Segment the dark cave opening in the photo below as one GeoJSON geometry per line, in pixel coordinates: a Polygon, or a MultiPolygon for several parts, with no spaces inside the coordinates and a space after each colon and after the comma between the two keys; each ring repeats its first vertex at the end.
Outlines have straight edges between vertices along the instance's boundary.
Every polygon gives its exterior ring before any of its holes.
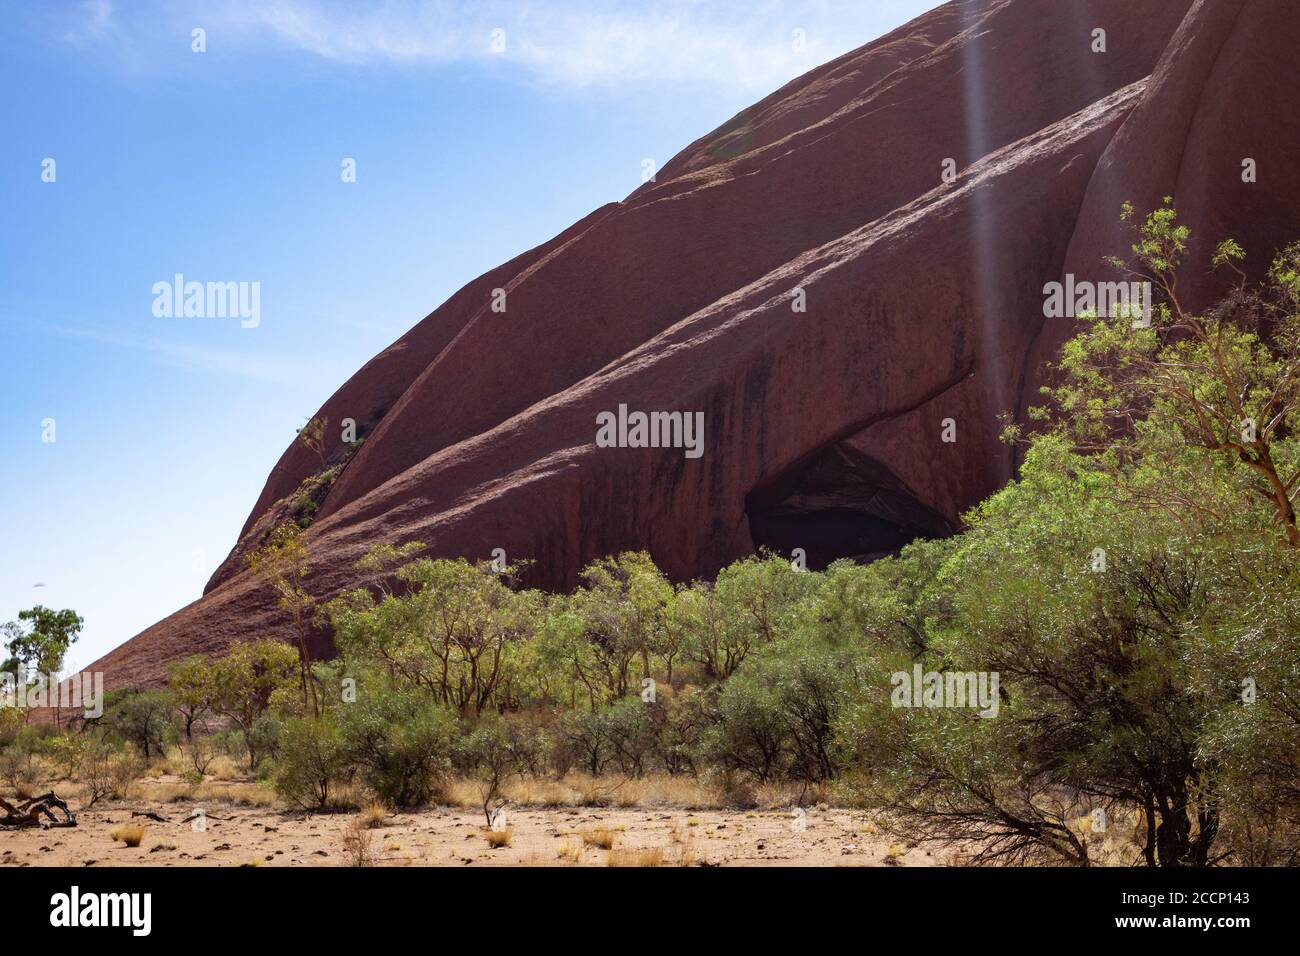
{"type": "Polygon", "coordinates": [[[755,546],[790,555],[796,547],[804,550],[808,569],[823,570],[836,559],[848,558],[863,563],[893,554],[917,538],[936,538],[950,535],[955,530],[943,516],[919,501],[891,471],[874,459],[843,443],[828,447],[801,462],[782,476],[746,496],[746,509],[755,546]]]}

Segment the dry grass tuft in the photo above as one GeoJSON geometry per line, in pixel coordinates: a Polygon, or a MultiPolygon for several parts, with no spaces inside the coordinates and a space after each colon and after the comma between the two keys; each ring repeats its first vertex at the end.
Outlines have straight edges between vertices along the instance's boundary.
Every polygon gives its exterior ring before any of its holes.
{"type": "Polygon", "coordinates": [[[131,796],[147,801],[166,804],[187,801],[193,799],[195,788],[187,783],[179,783],[149,780],[142,780],[135,783],[131,789],[131,796]]]}
{"type": "Polygon", "coordinates": [[[109,835],[112,840],[122,842],[128,847],[139,847],[143,839],[145,832],[144,827],[136,824],[121,824],[110,829],[109,835]]]}
{"type": "Polygon", "coordinates": [[[225,780],[233,780],[244,776],[245,772],[232,757],[223,754],[217,756],[209,765],[205,772],[208,779],[225,780]]]}
{"type": "MultiPolygon", "coordinates": [[[[640,807],[678,807],[706,809],[718,809],[728,806],[724,796],[718,789],[695,779],[665,775],[648,775],[642,778],[596,777],[585,774],[571,773],[559,780],[546,778],[514,777],[503,785],[501,796],[515,807],[602,807],[615,806],[626,809],[640,807]]],[[[446,786],[446,799],[449,805],[476,809],[482,805],[481,786],[476,780],[450,780],[446,786]]]]}
{"type": "Polygon", "coordinates": [[[362,788],[358,784],[345,782],[332,784],[327,805],[329,809],[340,810],[359,810],[371,802],[362,788]]]}
{"type": "Polygon", "coordinates": [[[269,807],[275,805],[277,798],[273,791],[256,783],[242,782],[218,782],[210,780],[193,789],[192,799],[199,801],[224,801],[238,806],[259,807],[269,807]]]}
{"type": "Polygon", "coordinates": [[[368,804],[361,809],[359,819],[362,825],[368,829],[376,829],[384,826],[388,816],[388,809],[381,803],[377,801],[368,804]]]}
{"type": "Polygon", "coordinates": [[[664,864],[664,853],[661,847],[645,847],[643,848],[611,849],[608,856],[607,865],[613,867],[658,867],[664,864]]]}
{"type": "Polygon", "coordinates": [[[367,867],[375,865],[376,860],[372,846],[372,834],[362,823],[360,819],[355,819],[343,830],[342,841],[343,849],[349,865],[357,867],[367,867]]]}
{"type": "Polygon", "coordinates": [[[814,805],[829,804],[830,789],[823,785],[813,785],[806,788],[801,784],[790,782],[773,781],[757,785],[753,793],[753,804],[760,809],[770,811],[778,811],[794,806],[806,806],[810,808],[814,805]]]}
{"type": "Polygon", "coordinates": [[[482,831],[489,846],[496,849],[507,847],[511,844],[513,837],[513,830],[509,829],[503,830],[489,830],[482,831]]]}
{"type": "Polygon", "coordinates": [[[593,846],[610,851],[614,846],[617,838],[617,832],[607,827],[598,827],[586,831],[582,831],[580,835],[584,846],[593,846]]]}

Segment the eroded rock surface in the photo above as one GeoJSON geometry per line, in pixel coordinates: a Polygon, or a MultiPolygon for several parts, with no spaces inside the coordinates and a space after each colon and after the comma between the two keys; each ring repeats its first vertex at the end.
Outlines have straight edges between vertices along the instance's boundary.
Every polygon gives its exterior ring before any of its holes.
{"type": "MultiPolygon", "coordinates": [[[[533,563],[533,585],[568,589],[588,560],[625,549],[646,549],[674,579],[705,576],[762,545],[805,548],[812,567],[841,556],[868,557],[959,526],[962,512],[1013,476],[1013,453],[997,441],[1000,412],[1023,413],[1072,323],[1043,317],[1043,286],[1067,273],[1103,282],[1102,256],[1125,251],[1116,220],[1123,199],[1148,208],[1169,194],[1206,245],[1227,234],[1244,243],[1257,273],[1276,246],[1298,237],[1300,115],[1284,107],[1300,87],[1291,40],[1300,12],[1285,0],[981,0],[946,4],[890,34],[799,78],[690,146],[624,201],[602,207],[552,240],[473,281],[354,375],[317,413],[333,423],[355,418],[366,438],[356,453],[334,445],[328,461],[340,468],[307,533],[315,559],[314,591],[323,598],[364,582],[353,565],[372,543],[423,540],[434,555],[488,558],[495,547],[533,563]],[[676,448],[598,448],[596,416],[619,408],[705,415],[701,457],[676,448]],[[1257,181],[1242,182],[1243,159],[1255,160],[1257,181]],[[505,289],[506,312],[492,311],[493,289],[505,289]],[[1105,30],[1105,52],[1094,52],[1096,30],[1105,30]]],[[[113,683],[159,680],[169,659],[285,630],[273,595],[243,571],[243,556],[286,516],[321,462],[296,444],[283,453],[230,555],[201,598],[93,664],[113,683]]],[[[1188,293],[1205,301],[1216,293],[1198,264],[1189,265],[1188,293]]]]}

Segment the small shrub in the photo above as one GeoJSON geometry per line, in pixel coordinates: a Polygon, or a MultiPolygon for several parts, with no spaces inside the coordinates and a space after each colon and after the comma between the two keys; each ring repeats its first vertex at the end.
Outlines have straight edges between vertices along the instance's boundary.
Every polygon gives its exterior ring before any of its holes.
{"type": "Polygon", "coordinates": [[[100,741],[90,747],[84,755],[80,765],[79,776],[87,791],[88,800],[87,807],[92,806],[102,799],[126,797],[129,788],[143,773],[143,761],[134,754],[122,752],[105,741],[100,741]]]}
{"type": "Polygon", "coordinates": [[[581,836],[584,846],[594,846],[608,851],[614,847],[617,836],[615,831],[606,827],[600,827],[581,832],[581,836]]]}
{"type": "Polygon", "coordinates": [[[61,733],[46,738],[40,745],[41,752],[54,763],[62,775],[68,779],[74,778],[83,758],[92,744],[90,738],[79,734],[61,733]]]}
{"type": "Polygon", "coordinates": [[[119,841],[132,848],[139,847],[143,839],[145,831],[143,826],[135,824],[122,824],[112,828],[109,833],[111,840],[119,841]]]}
{"type": "Polygon", "coordinates": [[[342,733],[330,717],[315,718],[293,718],[286,724],[279,743],[279,757],[276,764],[274,778],[274,790],[290,804],[305,809],[323,809],[330,805],[335,782],[344,773],[346,761],[342,733]]]}
{"type": "Polygon", "coordinates": [[[37,747],[38,733],[34,727],[25,727],[17,734],[12,742],[0,751],[0,777],[15,790],[28,790],[38,782],[38,770],[33,758],[37,747]]]}
{"type": "Polygon", "coordinates": [[[376,801],[368,804],[360,811],[359,818],[363,826],[368,829],[374,829],[384,827],[388,814],[387,808],[381,803],[376,801]]]}
{"type": "Polygon", "coordinates": [[[183,753],[190,766],[192,772],[198,775],[198,782],[202,782],[214,762],[220,754],[220,740],[213,736],[192,737],[183,747],[183,753]]]}
{"type": "Polygon", "coordinates": [[[376,861],[372,846],[373,836],[359,818],[353,820],[344,830],[342,839],[343,849],[349,865],[356,867],[366,867],[373,866],[376,861]]]}
{"type": "Polygon", "coordinates": [[[342,746],[348,762],[357,765],[361,779],[381,799],[394,808],[425,805],[438,793],[449,767],[453,721],[445,709],[430,702],[417,692],[376,689],[369,692],[363,700],[348,707],[340,720],[342,746]]]}

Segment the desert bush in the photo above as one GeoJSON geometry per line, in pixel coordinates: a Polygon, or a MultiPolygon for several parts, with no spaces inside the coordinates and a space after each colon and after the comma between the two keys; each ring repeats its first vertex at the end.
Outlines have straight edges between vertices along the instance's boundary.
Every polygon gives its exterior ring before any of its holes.
{"type": "Polygon", "coordinates": [[[621,773],[640,778],[646,770],[648,761],[656,754],[663,704],[644,701],[639,697],[629,697],[618,701],[603,709],[599,715],[603,736],[612,754],[612,761],[621,773]]]}
{"type": "Polygon", "coordinates": [[[533,714],[528,713],[507,714],[503,722],[507,743],[520,773],[538,777],[545,773],[554,750],[554,743],[551,736],[533,714]]]}
{"type": "Polygon", "coordinates": [[[688,621],[683,645],[686,655],[700,665],[707,676],[714,680],[725,680],[738,669],[751,652],[770,643],[790,636],[796,629],[800,605],[812,595],[819,581],[818,575],[795,571],[789,561],[770,552],[731,564],[720,571],[713,585],[695,585],[685,597],[682,607],[688,621]]]}
{"type": "Polygon", "coordinates": [[[716,686],[703,689],[691,688],[683,693],[664,700],[659,708],[654,745],[656,763],[670,775],[697,775],[704,735],[713,722],[713,714],[716,709],[716,686]]]}
{"type": "Polygon", "coordinates": [[[62,732],[44,738],[39,745],[40,752],[55,764],[64,777],[70,779],[76,776],[79,767],[86,753],[92,745],[92,739],[87,735],[69,732],[62,732]]]}
{"type": "Polygon", "coordinates": [[[580,837],[584,847],[595,847],[601,849],[610,850],[615,846],[617,839],[617,832],[607,827],[597,827],[580,832],[580,837]]]}
{"type": "Polygon", "coordinates": [[[182,754],[190,770],[201,779],[205,777],[222,751],[220,739],[214,735],[191,735],[181,747],[182,754]]]}
{"type": "Polygon", "coordinates": [[[124,688],[105,694],[104,715],[96,721],[100,728],[119,737],[138,749],[146,763],[165,754],[169,733],[174,731],[174,707],[170,695],[165,691],[124,688]]]}
{"type": "Polygon", "coordinates": [[[27,791],[39,781],[39,769],[36,764],[35,757],[40,740],[40,735],[37,728],[28,726],[22,729],[7,746],[0,750],[0,776],[9,786],[18,791],[27,791]]]}
{"type": "Polygon", "coordinates": [[[0,697],[0,749],[9,746],[17,737],[26,725],[24,712],[17,707],[11,705],[0,697]]]}
{"type": "Polygon", "coordinates": [[[604,717],[599,711],[577,710],[564,713],[558,724],[558,736],[568,752],[566,763],[570,762],[593,776],[599,776],[614,755],[607,736],[604,717]]]}
{"type": "Polygon", "coordinates": [[[92,741],[83,756],[78,771],[78,779],[86,788],[88,799],[87,806],[92,806],[102,799],[125,798],[130,787],[144,772],[143,759],[108,740],[100,739],[92,741]]]}
{"type": "Polygon", "coordinates": [[[275,767],[274,790],[290,804],[307,809],[323,809],[329,806],[334,785],[343,776],[347,766],[348,756],[341,731],[335,719],[327,714],[320,718],[304,717],[294,718],[285,723],[275,767]]]}
{"type": "Polygon", "coordinates": [[[743,673],[738,673],[725,684],[718,698],[715,722],[702,736],[701,749],[704,759],[724,772],[744,772],[759,781],[766,781],[781,774],[787,765],[789,744],[787,728],[782,716],[777,691],[759,681],[750,679],[743,673]]]}
{"type": "Polygon", "coordinates": [[[384,545],[371,550],[358,566],[371,573],[390,571],[405,588],[401,595],[383,589],[377,598],[368,588],[351,592],[329,603],[328,611],[341,652],[357,663],[383,669],[396,686],[409,690],[419,689],[462,717],[472,717],[500,703],[515,660],[534,627],[539,594],[511,588],[514,568],[500,573],[488,562],[472,563],[462,559],[418,560],[392,567],[418,549],[414,543],[399,549],[384,545]]]}
{"type": "Polygon", "coordinates": [[[168,682],[173,704],[181,721],[186,739],[192,738],[195,724],[211,711],[215,689],[213,676],[215,667],[204,655],[193,655],[168,667],[168,682]]]}
{"type": "Polygon", "coordinates": [[[663,847],[641,847],[639,848],[611,849],[607,858],[607,865],[611,867],[635,867],[650,868],[662,866],[666,862],[663,847]]]}
{"type": "Polygon", "coordinates": [[[266,719],[272,696],[277,689],[289,686],[300,676],[299,655],[293,648],[275,640],[234,644],[227,656],[214,661],[211,679],[213,711],[229,720],[242,738],[242,748],[250,770],[256,770],[266,753],[274,748],[278,730],[276,721],[266,719]]]}
{"type": "Polygon", "coordinates": [[[361,808],[358,817],[364,827],[371,829],[383,828],[388,817],[388,810],[382,802],[373,801],[361,808]]]}
{"type": "Polygon", "coordinates": [[[495,715],[478,719],[476,723],[462,726],[453,751],[453,765],[457,771],[473,779],[478,783],[482,809],[487,825],[492,826],[492,810],[506,780],[521,769],[521,764],[513,747],[503,719],[495,715]]]}
{"type": "Polygon", "coordinates": [[[361,780],[380,798],[396,808],[424,805],[436,794],[450,767],[454,721],[449,712],[420,692],[386,687],[376,680],[360,694],[358,701],[342,710],[340,723],[343,751],[348,762],[356,766],[361,780]]]}

